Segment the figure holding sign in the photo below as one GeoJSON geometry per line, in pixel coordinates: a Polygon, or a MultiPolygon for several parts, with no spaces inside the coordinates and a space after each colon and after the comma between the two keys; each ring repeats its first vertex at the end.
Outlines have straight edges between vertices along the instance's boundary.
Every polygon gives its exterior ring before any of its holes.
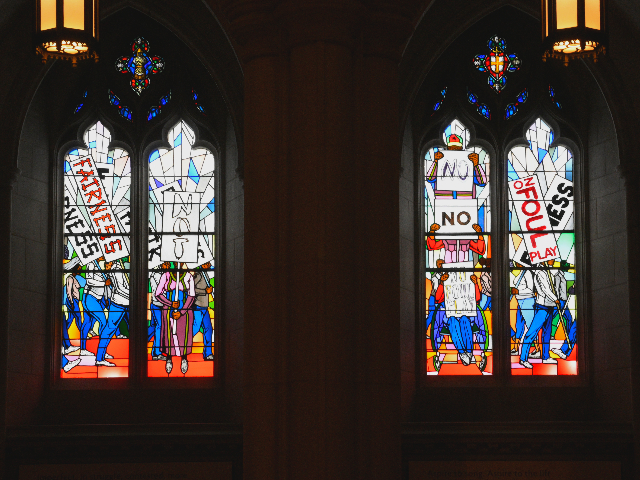
{"type": "MultiPolygon", "coordinates": [[[[193,338],[192,334],[193,318],[192,307],[195,301],[195,287],[192,274],[184,270],[180,271],[180,266],[178,271],[166,272],[162,276],[155,292],[156,299],[163,304],[160,349],[162,353],[166,355],[166,371],[169,375],[173,369],[172,356],[178,356],[182,358],[181,365],[181,373],[186,374],[188,367],[187,355],[191,353],[193,338]]],[[[186,268],[184,263],[181,267],[186,268]]]]}

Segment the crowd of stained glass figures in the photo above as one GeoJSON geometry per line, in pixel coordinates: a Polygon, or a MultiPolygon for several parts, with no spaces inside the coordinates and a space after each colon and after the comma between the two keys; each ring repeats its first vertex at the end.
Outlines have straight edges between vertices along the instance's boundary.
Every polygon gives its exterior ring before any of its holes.
{"type": "Polygon", "coordinates": [[[425,181],[424,188],[425,216],[426,276],[425,280],[427,373],[431,375],[490,375],[493,371],[492,353],[491,284],[491,206],[489,176],[490,158],[486,151],[478,147],[469,147],[469,130],[457,120],[446,128],[443,138],[445,148],[433,147],[425,155],[425,181]]]}
{"type": "Polygon", "coordinates": [[[565,146],[553,146],[554,134],[550,126],[539,118],[527,130],[528,145],[511,148],[508,156],[509,221],[510,316],[512,343],[511,360],[512,374],[535,375],[574,375],[578,373],[576,341],[577,337],[576,284],[576,270],[573,159],[571,152],[565,146]]]}
{"type": "MultiPolygon", "coordinates": [[[[509,190],[508,232],[507,237],[509,256],[509,317],[511,332],[511,374],[516,375],[576,375],[578,371],[577,358],[577,329],[574,212],[573,155],[564,146],[553,146],[554,134],[549,126],[539,118],[527,131],[527,145],[513,147],[507,156],[508,178],[498,186],[509,190]]],[[[425,221],[426,272],[425,285],[427,375],[487,375],[493,372],[491,252],[491,202],[489,184],[489,156],[482,148],[469,146],[469,132],[457,119],[443,132],[445,148],[433,147],[425,154],[425,221]]]]}
{"type": "MultiPolygon", "coordinates": [[[[64,165],[64,210],[63,214],[64,246],[62,297],[62,377],[72,378],[128,377],[129,353],[129,306],[131,245],[130,238],[131,160],[126,150],[110,147],[111,133],[98,121],[83,136],[87,149],[74,149],[66,155],[64,165]]],[[[169,138],[172,148],[155,150],[149,157],[149,269],[147,307],[148,376],[214,376],[214,249],[215,235],[214,156],[206,148],[193,148],[195,134],[183,121],[170,130],[169,138]]]]}

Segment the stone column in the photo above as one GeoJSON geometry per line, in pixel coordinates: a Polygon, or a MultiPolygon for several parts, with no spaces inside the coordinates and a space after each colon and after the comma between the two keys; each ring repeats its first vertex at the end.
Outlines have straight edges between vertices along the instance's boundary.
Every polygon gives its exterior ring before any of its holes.
{"type": "Polygon", "coordinates": [[[398,190],[400,162],[397,67],[400,44],[411,29],[394,6],[383,12],[355,1],[308,1],[277,4],[257,1],[231,2],[224,8],[245,74],[245,233],[244,448],[244,476],[248,479],[400,479],[400,405],[399,242],[398,190]]]}

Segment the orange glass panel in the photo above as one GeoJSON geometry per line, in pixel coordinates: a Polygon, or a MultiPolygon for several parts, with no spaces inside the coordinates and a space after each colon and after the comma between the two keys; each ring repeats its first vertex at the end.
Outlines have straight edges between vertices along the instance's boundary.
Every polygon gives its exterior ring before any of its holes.
{"type": "Polygon", "coordinates": [[[64,0],[64,7],[63,11],[64,15],[64,27],[67,28],[83,30],[84,28],[84,0],[64,0]]]}
{"type": "Polygon", "coordinates": [[[557,26],[558,29],[562,29],[576,27],[578,26],[578,16],[577,14],[578,4],[577,0],[557,0],[556,4],[557,26]]]}
{"type": "Polygon", "coordinates": [[[595,29],[600,30],[600,0],[585,0],[585,24],[587,28],[591,28],[595,29]]]}
{"type": "Polygon", "coordinates": [[[56,0],[41,0],[40,9],[41,7],[41,30],[46,30],[51,29],[56,27],[56,0]]]}

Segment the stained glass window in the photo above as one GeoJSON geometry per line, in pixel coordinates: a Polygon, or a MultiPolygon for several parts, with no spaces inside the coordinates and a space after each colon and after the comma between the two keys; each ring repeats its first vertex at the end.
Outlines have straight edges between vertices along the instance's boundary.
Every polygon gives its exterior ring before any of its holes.
{"type": "Polygon", "coordinates": [[[538,119],[527,130],[528,145],[514,147],[508,155],[509,225],[508,237],[510,282],[511,364],[512,375],[577,375],[577,319],[575,286],[576,278],[576,264],[574,218],[574,164],[572,152],[563,146],[551,146],[554,140],[554,131],[543,120],[538,119]]]}
{"type": "Polygon", "coordinates": [[[467,89],[467,98],[470,103],[477,107],[477,112],[482,116],[488,120],[492,119],[491,118],[491,113],[489,108],[486,104],[480,103],[479,99],[474,93],[467,89]]]}
{"type": "Polygon", "coordinates": [[[195,133],[187,124],[181,121],[170,130],[168,140],[172,149],[159,148],[149,155],[149,219],[148,260],[149,274],[147,308],[148,332],[148,377],[180,376],[195,377],[214,376],[214,302],[215,204],[214,173],[215,161],[212,152],[204,148],[194,148],[195,133]]]}
{"type": "Polygon", "coordinates": [[[424,186],[425,218],[426,273],[425,284],[427,375],[492,375],[491,264],[491,210],[489,176],[490,156],[481,147],[469,147],[470,131],[456,119],[445,130],[443,137],[445,147],[435,147],[428,150],[424,160],[425,182],[424,186]]]}
{"type": "Polygon", "coordinates": [[[168,104],[171,100],[171,90],[167,94],[160,98],[158,106],[152,106],[149,111],[147,115],[147,121],[150,121],[161,113],[162,107],[168,104]]]}
{"type": "Polygon", "coordinates": [[[198,110],[198,111],[204,115],[206,115],[204,107],[200,104],[199,98],[199,94],[197,93],[195,89],[192,89],[192,96],[194,103],[194,104],[198,110]]]}
{"type": "Polygon", "coordinates": [[[66,154],[64,161],[63,243],[62,322],[62,364],[61,377],[66,378],[90,378],[123,377],[128,376],[129,342],[130,204],[131,164],[128,152],[119,148],[110,148],[111,133],[99,121],[84,133],[85,148],[73,149],[66,154]]]}

